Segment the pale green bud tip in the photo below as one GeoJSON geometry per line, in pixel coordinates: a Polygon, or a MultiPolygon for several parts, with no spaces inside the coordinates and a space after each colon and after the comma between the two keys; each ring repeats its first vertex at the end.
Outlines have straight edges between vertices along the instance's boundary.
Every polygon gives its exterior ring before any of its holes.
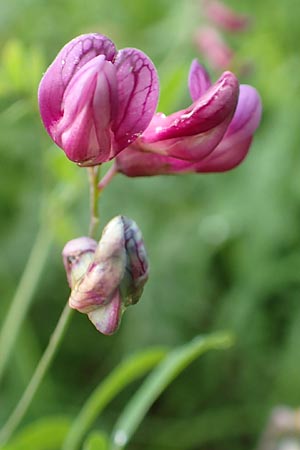
{"type": "Polygon", "coordinates": [[[89,237],[81,237],[72,240],[67,243],[64,248],[62,252],[63,261],[69,285],[72,289],[76,283],[85,273],[89,265],[93,258],[95,251],[97,247],[97,242],[89,237]]]}

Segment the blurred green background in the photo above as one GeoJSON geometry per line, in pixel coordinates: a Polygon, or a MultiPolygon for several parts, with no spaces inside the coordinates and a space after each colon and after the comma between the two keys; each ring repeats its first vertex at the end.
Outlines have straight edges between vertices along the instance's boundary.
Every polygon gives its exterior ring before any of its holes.
{"type": "MultiPolygon", "coordinates": [[[[297,406],[300,402],[300,150],[300,47],[300,6],[297,0],[279,2],[272,0],[227,0],[228,5],[253,17],[252,27],[242,34],[226,35],[225,39],[236,50],[236,63],[249,62],[252,68],[240,81],[256,86],[261,95],[264,107],[263,119],[246,162],[232,172],[213,175],[192,175],[131,179],[121,176],[116,177],[101,199],[101,226],[120,212],[136,220],[143,232],[151,264],[151,276],[140,303],[127,311],[118,334],[111,337],[100,336],[84,315],[76,313],[56,359],[26,417],[24,424],[44,416],[59,415],[74,416],[91,391],[126,354],[154,345],[177,345],[191,339],[195,335],[228,328],[237,335],[233,350],[209,354],[193,364],[172,384],[155,404],[130,445],[130,449],[181,450],[212,449],[245,450],[255,447],[272,408],[279,404],[297,406]]],[[[85,3],[78,0],[0,0],[0,150],[1,154],[0,197],[1,258],[0,262],[1,322],[5,316],[31,249],[42,227],[43,238],[38,248],[46,262],[29,314],[20,332],[1,390],[0,420],[4,421],[25,387],[54,327],[69,294],[60,254],[65,241],[87,233],[89,208],[86,172],[65,159],[63,152],[55,147],[41,125],[36,100],[36,88],[43,72],[63,45],[78,34],[92,31],[107,34],[119,48],[130,46],[140,48],[148,54],[157,66],[161,82],[160,110],[169,113],[189,104],[187,77],[191,60],[196,57],[204,62],[193,42],[193,36],[202,19],[198,1],[162,0],[91,0],[85,3]]],[[[138,385],[133,385],[116,399],[97,423],[98,428],[110,430],[120,410],[138,385]]]]}

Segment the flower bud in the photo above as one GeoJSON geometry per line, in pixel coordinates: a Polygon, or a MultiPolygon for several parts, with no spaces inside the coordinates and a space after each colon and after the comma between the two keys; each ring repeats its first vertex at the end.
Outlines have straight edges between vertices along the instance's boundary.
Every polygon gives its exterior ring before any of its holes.
{"type": "Polygon", "coordinates": [[[108,223],[104,229],[98,245],[92,240],[88,243],[85,238],[78,238],[76,245],[68,242],[63,253],[65,267],[72,291],[69,300],[70,307],[87,314],[89,318],[100,332],[104,334],[112,334],[117,330],[123,313],[126,308],[139,300],[148,277],[148,262],[141,233],[135,222],[123,216],[117,216],[108,223]],[[75,249],[72,253],[68,250],[73,250],[73,245],[75,249]],[[81,242],[83,246],[79,249],[81,242]]]}
{"type": "Polygon", "coordinates": [[[74,239],[68,242],[65,246],[62,253],[63,261],[66,272],[69,285],[71,290],[79,280],[85,273],[94,256],[95,251],[97,247],[97,242],[89,237],[79,237],[81,238],[74,239]]]}

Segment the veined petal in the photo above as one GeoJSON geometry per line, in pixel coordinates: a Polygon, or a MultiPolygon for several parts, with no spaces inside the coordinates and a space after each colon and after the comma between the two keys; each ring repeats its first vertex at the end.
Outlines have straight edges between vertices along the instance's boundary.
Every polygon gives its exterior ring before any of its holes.
{"type": "Polygon", "coordinates": [[[262,106],[260,97],[256,89],[251,86],[245,85],[240,85],[240,94],[237,109],[224,137],[219,144],[209,156],[194,166],[196,172],[218,172],[230,170],[240,164],[246,156],[250,147],[253,137],[253,135],[261,120],[262,106]]]}
{"type": "Polygon", "coordinates": [[[87,63],[75,74],[65,91],[62,103],[63,117],[51,127],[50,131],[54,140],[59,146],[63,148],[69,159],[84,166],[93,165],[110,159],[111,143],[111,136],[110,125],[113,117],[116,113],[117,103],[116,75],[114,66],[111,62],[107,61],[102,54],[87,63]]]}
{"type": "MultiPolygon", "coordinates": [[[[214,85],[209,88],[203,96],[186,109],[167,116],[160,115],[160,124],[157,123],[157,117],[149,126],[143,134],[142,139],[145,144],[152,143],[163,140],[170,139],[188,137],[209,131],[227,119],[232,117],[237,103],[239,88],[238,79],[230,72],[224,72],[220,78],[214,85]]],[[[172,154],[169,156],[177,156],[172,154]]]]}
{"type": "Polygon", "coordinates": [[[132,220],[124,216],[120,216],[124,226],[124,234],[126,254],[127,259],[126,262],[126,267],[125,278],[122,282],[121,289],[124,299],[123,299],[125,307],[137,303],[143,291],[143,288],[148,278],[148,261],[143,239],[142,234],[136,223],[132,220]]]}
{"type": "Polygon", "coordinates": [[[191,97],[194,102],[198,100],[210,87],[212,83],[211,82],[209,75],[204,67],[199,63],[197,59],[194,59],[192,62],[189,73],[188,84],[191,97]]]}
{"type": "Polygon", "coordinates": [[[118,53],[114,63],[117,72],[118,92],[118,113],[112,126],[115,140],[115,153],[117,153],[126,147],[131,143],[144,131],[151,121],[157,105],[159,92],[158,79],[156,70],[151,60],[142,52],[136,49],[128,48],[122,50],[118,53]]]}
{"type": "Polygon", "coordinates": [[[89,61],[99,55],[104,55],[106,60],[111,61],[114,59],[116,52],[113,42],[105,36],[96,33],[92,34],[85,34],[77,37],[64,46],[45,73],[39,85],[38,98],[41,116],[46,129],[51,137],[50,127],[61,118],[62,114],[61,105],[65,90],[75,73],[83,67],[89,61]]]}

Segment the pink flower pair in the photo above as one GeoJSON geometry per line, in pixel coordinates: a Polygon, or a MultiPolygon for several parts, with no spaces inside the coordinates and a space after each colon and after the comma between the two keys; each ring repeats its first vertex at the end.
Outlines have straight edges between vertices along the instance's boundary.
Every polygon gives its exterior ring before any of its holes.
{"type": "Polygon", "coordinates": [[[216,83],[212,84],[206,71],[196,60],[192,63],[189,79],[189,87],[193,103],[189,107],[168,116],[156,112],[159,93],[159,84],[156,70],[150,59],[139,50],[130,48],[117,51],[113,43],[107,37],[97,34],[87,34],[75,38],[62,49],[43,77],[39,89],[39,102],[42,119],[49,134],[57,145],[63,149],[69,159],[82,166],[98,165],[114,158],[117,170],[129,176],[138,176],[190,172],[209,172],[229,170],[241,162],[248,152],[254,132],[259,124],[261,113],[261,101],[257,92],[252,86],[240,85],[232,72],[225,72],[216,83]]]}

